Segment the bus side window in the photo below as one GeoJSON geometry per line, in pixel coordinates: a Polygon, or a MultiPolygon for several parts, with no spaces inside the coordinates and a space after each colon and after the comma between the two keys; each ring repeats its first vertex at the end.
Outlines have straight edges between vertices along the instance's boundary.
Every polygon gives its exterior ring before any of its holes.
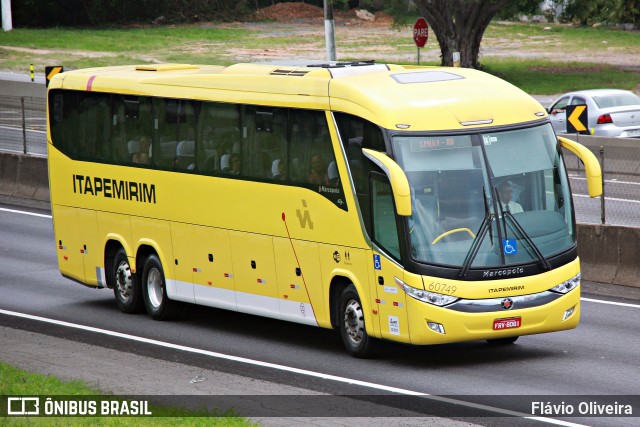
{"type": "Polygon", "coordinates": [[[153,134],[151,107],[151,99],[147,97],[117,95],[113,97],[113,116],[111,117],[112,139],[112,160],[125,163],[137,163],[136,159],[143,157],[147,160],[138,163],[148,164],[149,149],[144,154],[141,152],[142,148],[147,146],[145,141],[151,141],[153,134]]]}
{"type": "Polygon", "coordinates": [[[245,131],[242,148],[243,175],[263,180],[272,180],[277,179],[273,172],[274,162],[278,159],[277,165],[280,170],[284,172],[287,159],[286,143],[287,139],[286,127],[287,121],[287,110],[282,108],[259,107],[247,106],[244,110],[243,124],[245,131]]]}
{"type": "Polygon", "coordinates": [[[199,171],[209,174],[221,172],[221,163],[223,155],[230,155],[234,146],[239,146],[240,139],[240,118],[238,105],[230,104],[211,103],[203,103],[201,111],[198,117],[197,127],[198,131],[197,163],[199,171]]]}
{"type": "Polygon", "coordinates": [[[291,109],[289,115],[290,122],[289,133],[289,150],[290,160],[287,168],[292,183],[318,192],[342,209],[347,210],[342,188],[342,181],[339,175],[325,112],[321,111],[291,109]]]}
{"type": "Polygon", "coordinates": [[[80,115],[80,92],[56,90],[50,92],[50,99],[51,131],[53,144],[66,155],[72,158],[76,158],[78,149],[77,145],[79,140],[78,134],[79,124],[82,119],[80,115]]]}
{"type": "Polygon", "coordinates": [[[397,219],[393,199],[393,193],[388,179],[385,175],[377,173],[370,174],[371,180],[370,184],[372,197],[371,196],[372,228],[372,237],[377,243],[398,260],[401,258],[397,219]]]}
{"type": "Polygon", "coordinates": [[[371,222],[369,204],[369,174],[373,171],[380,171],[380,169],[372,162],[363,156],[362,148],[372,149],[377,151],[386,152],[384,138],[381,129],[376,125],[362,118],[342,113],[334,113],[344,151],[345,151],[351,174],[353,185],[356,191],[357,197],[367,230],[371,232],[371,222]]]}

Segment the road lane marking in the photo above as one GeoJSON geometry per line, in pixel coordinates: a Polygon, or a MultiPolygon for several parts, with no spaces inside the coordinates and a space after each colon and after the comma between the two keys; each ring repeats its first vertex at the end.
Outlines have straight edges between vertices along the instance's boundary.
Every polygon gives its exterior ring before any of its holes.
{"type": "Polygon", "coordinates": [[[427,399],[506,415],[519,417],[551,424],[569,427],[587,427],[583,425],[544,417],[534,416],[530,414],[444,397],[429,394],[406,389],[389,386],[303,369],[267,362],[200,349],[142,337],[74,323],[1,309],[0,314],[42,322],[70,328],[82,330],[171,349],[242,363],[257,366],[338,382],[348,384],[405,395],[421,397],[427,399]]]}
{"type": "MultiPolygon", "coordinates": [[[[624,199],[617,198],[605,197],[606,202],[607,201],[616,201],[630,203],[640,203],[640,201],[638,200],[624,199]]],[[[599,198],[599,196],[593,198],[588,195],[584,194],[580,194],[572,193],[573,197],[589,198],[594,199],[594,200],[599,198]]]]}
{"type": "MultiPolygon", "coordinates": [[[[20,127],[4,126],[0,126],[0,129],[7,130],[22,131],[22,128],[20,127]]],[[[46,134],[46,131],[42,130],[26,129],[27,132],[32,132],[40,134],[46,134]]]]}
{"type": "Polygon", "coordinates": [[[592,302],[596,303],[612,305],[620,306],[634,308],[639,308],[640,310],[640,305],[636,304],[624,303],[611,301],[601,300],[594,299],[581,297],[581,300],[584,301],[592,302]]]}
{"type": "Polygon", "coordinates": [[[15,209],[0,208],[0,211],[15,213],[33,216],[52,219],[51,215],[40,214],[26,211],[14,210],[15,209]]]}

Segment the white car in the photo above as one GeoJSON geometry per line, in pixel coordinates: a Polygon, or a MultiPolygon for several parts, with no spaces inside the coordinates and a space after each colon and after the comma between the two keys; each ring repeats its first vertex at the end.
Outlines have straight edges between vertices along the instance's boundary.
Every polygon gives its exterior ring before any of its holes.
{"type": "Polygon", "coordinates": [[[566,107],[573,105],[587,105],[588,123],[587,128],[590,134],[597,136],[618,137],[633,137],[640,138],[640,97],[632,92],[624,90],[610,89],[593,89],[566,93],[552,103],[548,110],[550,120],[554,129],[558,133],[567,133],[567,125],[566,107]]]}

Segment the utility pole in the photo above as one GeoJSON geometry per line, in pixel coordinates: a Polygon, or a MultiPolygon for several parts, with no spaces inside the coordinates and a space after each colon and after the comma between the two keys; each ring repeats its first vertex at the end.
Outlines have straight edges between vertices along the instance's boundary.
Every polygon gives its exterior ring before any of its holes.
{"type": "Polygon", "coordinates": [[[325,35],[325,39],[327,58],[328,61],[336,61],[335,35],[335,29],[333,11],[333,0],[324,0],[324,13],[325,35]]]}
{"type": "Polygon", "coordinates": [[[5,32],[12,31],[12,25],[11,4],[11,0],[1,0],[2,27],[5,32]]]}

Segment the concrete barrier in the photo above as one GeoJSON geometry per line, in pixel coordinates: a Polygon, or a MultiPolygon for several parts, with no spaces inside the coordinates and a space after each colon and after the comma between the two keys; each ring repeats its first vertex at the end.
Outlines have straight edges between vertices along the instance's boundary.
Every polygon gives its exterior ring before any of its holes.
{"type": "Polygon", "coordinates": [[[46,158],[10,153],[0,153],[0,195],[22,199],[46,202],[50,202],[49,190],[47,160],[46,158]]]}
{"type": "Polygon", "coordinates": [[[640,288],[640,229],[636,228],[606,225],[579,224],[577,232],[578,244],[578,252],[581,259],[582,278],[585,280],[640,288]]]}
{"type": "Polygon", "coordinates": [[[34,82],[29,81],[25,76],[15,75],[15,76],[5,73],[0,73],[0,92],[5,96],[27,97],[42,98],[46,98],[46,87],[43,77],[39,75],[34,82]]]}

